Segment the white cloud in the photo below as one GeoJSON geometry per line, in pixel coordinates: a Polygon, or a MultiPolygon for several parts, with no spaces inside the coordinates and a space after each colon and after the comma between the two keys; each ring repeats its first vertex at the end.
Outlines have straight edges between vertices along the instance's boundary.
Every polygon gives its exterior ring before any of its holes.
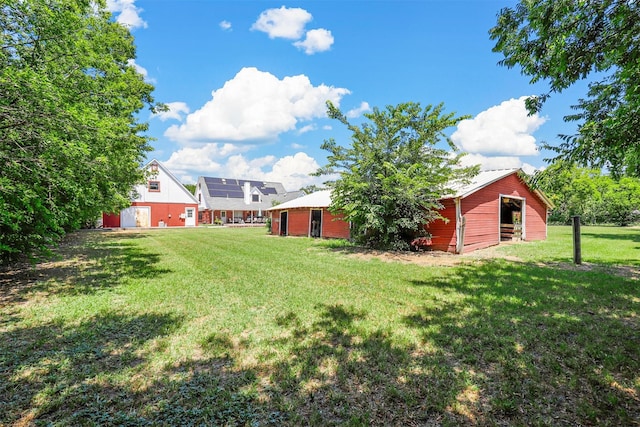
{"type": "Polygon", "coordinates": [[[304,126],[298,130],[298,134],[302,134],[313,131],[317,129],[317,126],[314,124],[310,124],[304,126]]]}
{"type": "Polygon", "coordinates": [[[284,6],[278,9],[269,9],[262,12],[255,23],[252,25],[251,29],[261,31],[267,33],[270,38],[283,38],[296,40],[300,38],[304,32],[304,28],[307,23],[312,20],[312,15],[304,9],[298,8],[287,8],[284,6]]]}
{"type": "Polygon", "coordinates": [[[171,119],[182,121],[183,117],[183,114],[189,114],[190,110],[187,104],[183,102],[170,102],[165,104],[168,108],[168,111],[160,112],[157,113],[153,116],[157,116],[161,121],[165,121],[171,119]]]}
{"type": "Polygon", "coordinates": [[[462,166],[480,165],[480,170],[490,170],[503,169],[518,168],[522,166],[522,161],[517,156],[484,156],[480,154],[467,154],[461,158],[460,162],[462,166]]]}
{"type": "Polygon", "coordinates": [[[265,174],[265,180],[278,182],[282,182],[286,189],[293,191],[312,184],[321,185],[324,180],[324,177],[314,177],[309,174],[316,172],[319,167],[318,163],[314,159],[303,152],[299,152],[294,155],[281,158],[274,163],[271,171],[265,174]]]}
{"type": "Polygon", "coordinates": [[[114,14],[119,13],[116,19],[117,22],[131,29],[142,28],[147,28],[148,24],[140,17],[140,13],[144,10],[135,6],[135,0],[107,0],[107,9],[114,14]]]}
{"type": "Polygon", "coordinates": [[[519,157],[511,156],[500,156],[490,157],[479,154],[467,154],[461,158],[461,166],[467,166],[480,165],[480,170],[493,170],[517,168],[521,168],[526,174],[532,174],[539,169],[530,164],[521,161],[519,157]]]}
{"type": "Polygon", "coordinates": [[[345,115],[349,118],[355,118],[360,116],[365,112],[371,111],[370,105],[366,102],[362,102],[359,107],[353,109],[348,111],[345,115]]]}
{"type": "Polygon", "coordinates": [[[296,150],[299,150],[304,148],[306,146],[297,143],[293,143],[289,146],[292,148],[296,150]]]}
{"type": "Polygon", "coordinates": [[[232,28],[232,24],[228,21],[224,20],[219,23],[220,28],[225,31],[230,31],[232,28]]]}
{"type": "Polygon", "coordinates": [[[293,191],[312,184],[321,185],[325,178],[309,176],[320,167],[315,159],[303,152],[299,152],[292,156],[287,156],[280,158],[270,155],[253,159],[249,159],[241,153],[248,150],[245,146],[237,146],[230,144],[207,144],[199,148],[186,147],[174,152],[169,159],[162,163],[175,175],[181,177],[183,183],[190,183],[194,182],[193,176],[212,176],[232,178],[250,179],[281,182],[287,190],[293,191]]]}
{"type": "Polygon", "coordinates": [[[212,143],[197,147],[185,147],[172,153],[169,159],[162,163],[176,175],[195,174],[214,176],[224,170],[224,165],[219,162],[232,155],[247,151],[251,148],[247,146],[239,146],[231,144],[220,144],[212,143]]]}
{"type": "Polygon", "coordinates": [[[511,99],[480,113],[474,118],[460,122],[456,131],[450,136],[454,143],[464,151],[471,153],[488,155],[488,154],[517,156],[526,155],[538,155],[536,141],[532,133],[536,131],[547,119],[536,114],[529,116],[525,104],[526,95],[517,99],[511,99]]]}
{"type": "Polygon", "coordinates": [[[212,99],[201,108],[188,115],[184,124],[170,126],[164,134],[172,140],[184,143],[200,142],[273,140],[281,133],[294,130],[298,122],[326,116],[326,101],[329,100],[338,106],[343,96],[350,93],[347,89],[321,85],[313,86],[307,76],[303,75],[285,77],[281,80],[269,73],[260,71],[255,68],[243,68],[233,79],[226,82],[223,87],[212,92],[212,99]]]}
{"type": "Polygon", "coordinates": [[[308,31],[304,40],[295,42],[294,45],[309,55],[313,54],[317,52],[321,52],[329,50],[334,43],[334,39],[330,31],[322,28],[308,31]]]}

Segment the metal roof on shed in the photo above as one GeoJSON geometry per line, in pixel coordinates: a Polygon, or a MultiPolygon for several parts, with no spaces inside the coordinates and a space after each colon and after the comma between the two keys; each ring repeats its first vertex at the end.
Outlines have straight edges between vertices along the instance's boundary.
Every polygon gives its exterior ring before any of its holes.
{"type": "Polygon", "coordinates": [[[266,211],[299,208],[317,208],[328,207],[331,203],[331,190],[324,190],[312,193],[266,209],[266,211]]]}

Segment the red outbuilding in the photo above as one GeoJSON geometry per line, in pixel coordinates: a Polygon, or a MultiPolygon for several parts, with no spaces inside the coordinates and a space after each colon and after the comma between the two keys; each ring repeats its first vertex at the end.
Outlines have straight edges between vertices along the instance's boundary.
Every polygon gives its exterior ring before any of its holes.
{"type": "Polygon", "coordinates": [[[431,235],[432,249],[457,253],[461,253],[496,245],[503,241],[524,240],[544,240],[547,236],[547,212],[553,205],[542,192],[533,189],[523,180],[524,172],[519,169],[481,171],[470,184],[457,188],[454,194],[444,197],[440,200],[444,207],[440,213],[447,221],[437,220],[427,226],[426,229],[431,235]]]}
{"type": "MultiPolygon", "coordinates": [[[[476,250],[498,244],[503,241],[526,240],[544,240],[547,236],[547,212],[553,205],[540,191],[530,188],[523,179],[524,173],[519,169],[481,171],[470,184],[456,188],[454,194],[439,199],[443,206],[440,213],[446,220],[437,220],[424,227],[431,235],[431,249],[459,253],[476,250]]],[[[272,222],[272,234],[281,235],[345,238],[350,238],[350,225],[338,216],[334,216],[327,209],[331,202],[330,191],[320,191],[268,209],[272,222]]]]}
{"type": "Polygon", "coordinates": [[[190,226],[197,226],[198,201],[163,164],[154,159],[144,167],[149,175],[147,183],[136,186],[130,207],[124,209],[119,212],[108,214],[103,214],[103,228],[163,227],[190,226]]]}
{"type": "Polygon", "coordinates": [[[331,202],[329,189],[307,195],[266,209],[271,218],[271,233],[275,235],[282,235],[333,238],[350,238],[350,227],[348,222],[344,221],[340,215],[334,215],[327,209],[331,202]]]}

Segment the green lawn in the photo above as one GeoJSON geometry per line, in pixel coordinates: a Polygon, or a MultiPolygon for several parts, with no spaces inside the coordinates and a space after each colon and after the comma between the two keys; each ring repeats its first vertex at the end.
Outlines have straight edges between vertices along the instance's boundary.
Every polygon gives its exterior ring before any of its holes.
{"type": "Polygon", "coordinates": [[[640,228],[583,227],[583,267],[572,266],[571,227],[551,227],[549,241],[505,246],[498,249],[521,261],[469,259],[454,267],[430,267],[351,256],[352,248],[339,242],[266,236],[264,229],[201,228],[157,230],[137,233],[85,232],[71,236],[60,249],[60,258],[31,269],[0,272],[0,425],[602,425],[640,425],[640,288],[638,279],[640,228]]]}

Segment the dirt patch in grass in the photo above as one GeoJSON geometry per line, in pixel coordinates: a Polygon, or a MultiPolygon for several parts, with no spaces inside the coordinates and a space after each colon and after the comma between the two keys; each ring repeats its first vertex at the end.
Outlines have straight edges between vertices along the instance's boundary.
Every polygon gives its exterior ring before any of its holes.
{"type": "MultiPolygon", "coordinates": [[[[386,262],[397,262],[414,264],[424,266],[456,266],[494,260],[504,260],[514,262],[527,262],[516,256],[507,254],[502,249],[508,245],[526,245],[528,242],[514,242],[497,245],[463,254],[456,254],[440,251],[421,251],[417,252],[397,251],[382,251],[359,248],[350,248],[349,256],[359,259],[376,259],[386,262]]],[[[536,262],[535,265],[541,267],[551,267],[556,269],[585,272],[596,272],[634,279],[640,279],[640,268],[635,266],[613,265],[604,265],[584,262],[578,265],[567,262],[536,262]]]]}
{"type": "Polygon", "coordinates": [[[409,263],[426,266],[453,266],[471,263],[478,261],[496,259],[503,259],[511,261],[522,261],[517,257],[507,255],[498,250],[502,245],[497,245],[464,254],[453,254],[448,252],[438,251],[420,251],[416,252],[400,251],[381,251],[358,248],[359,249],[350,249],[351,253],[350,256],[360,259],[377,259],[387,262],[396,262],[409,263]]]}

